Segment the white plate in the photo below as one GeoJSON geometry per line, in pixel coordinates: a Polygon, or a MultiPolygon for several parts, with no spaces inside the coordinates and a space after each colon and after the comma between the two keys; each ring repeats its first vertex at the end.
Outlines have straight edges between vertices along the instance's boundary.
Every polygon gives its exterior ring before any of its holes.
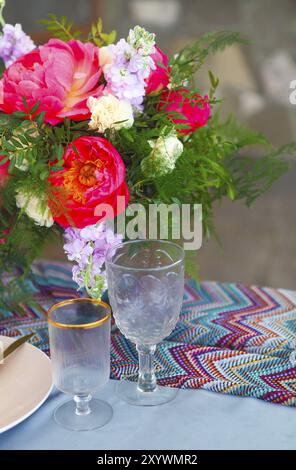
{"type": "MultiPolygon", "coordinates": [[[[0,364],[0,433],[4,432],[20,423],[32,414],[42,405],[49,395],[53,386],[52,381],[51,361],[42,351],[28,343],[20,347],[5,359],[4,363],[0,364]]],[[[17,339],[4,336],[0,336],[0,347],[4,349],[11,343],[17,339]]]]}

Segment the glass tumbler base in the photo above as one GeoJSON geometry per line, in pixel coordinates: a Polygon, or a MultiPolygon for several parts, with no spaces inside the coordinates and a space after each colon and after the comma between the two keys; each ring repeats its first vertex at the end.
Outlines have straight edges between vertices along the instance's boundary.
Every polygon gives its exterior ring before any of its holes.
{"type": "Polygon", "coordinates": [[[143,392],[138,389],[136,382],[131,382],[126,380],[122,380],[116,384],[116,393],[119,398],[129,404],[139,406],[155,406],[164,404],[174,400],[178,392],[178,389],[167,387],[158,386],[153,392],[143,392]]]}
{"type": "Polygon", "coordinates": [[[96,429],[104,426],[111,420],[113,413],[112,407],[107,403],[101,400],[95,399],[94,398],[90,401],[89,405],[91,412],[85,415],[77,415],[75,412],[76,406],[74,400],[70,400],[58,406],[55,410],[53,416],[56,423],[64,428],[77,431],[84,431],[96,429]]]}

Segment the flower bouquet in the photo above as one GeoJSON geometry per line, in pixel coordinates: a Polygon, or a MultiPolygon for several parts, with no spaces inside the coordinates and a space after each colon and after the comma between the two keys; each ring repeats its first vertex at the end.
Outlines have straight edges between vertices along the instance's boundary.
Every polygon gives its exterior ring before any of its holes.
{"type": "Polygon", "coordinates": [[[5,24],[1,11],[0,55],[5,67],[0,83],[0,273],[10,273],[9,283],[2,275],[0,283],[1,304],[5,306],[20,302],[29,289],[28,278],[32,280],[32,263],[41,253],[45,243],[53,236],[65,235],[65,250],[70,260],[74,262],[73,276],[80,288],[85,288],[90,296],[99,298],[106,287],[104,262],[107,249],[121,240],[124,234],[117,233],[106,223],[106,219],[115,219],[134,203],[141,203],[145,208],[150,204],[202,204],[203,218],[203,232],[207,236],[213,231],[212,208],[214,201],[227,197],[234,201],[242,198],[249,205],[267,189],[288,167],[281,156],[295,150],[294,143],[275,150],[262,135],[248,130],[231,118],[221,122],[217,111],[221,105],[216,96],[219,79],[210,70],[208,91],[205,95],[198,87],[198,72],[207,56],[235,43],[247,42],[236,32],[218,32],[206,34],[170,58],[159,47],[155,35],[138,26],[130,30],[126,39],[116,40],[115,30],[108,34],[103,31],[101,20],[94,24],[86,38],[65,19],[52,15],[43,22],[53,36],[46,44],[37,46],[23,31],[21,25],[5,24]],[[263,150],[258,158],[253,158],[250,146],[261,146],[263,150]]]}

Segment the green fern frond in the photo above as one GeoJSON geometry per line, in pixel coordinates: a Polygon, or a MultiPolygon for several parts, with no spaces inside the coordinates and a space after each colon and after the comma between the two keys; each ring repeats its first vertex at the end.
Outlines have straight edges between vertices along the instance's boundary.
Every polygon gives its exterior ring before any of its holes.
{"type": "Polygon", "coordinates": [[[217,32],[212,32],[204,34],[198,41],[194,44],[193,49],[197,47],[202,50],[204,55],[206,56],[210,54],[215,53],[219,51],[223,51],[227,47],[231,46],[234,44],[242,44],[244,45],[249,44],[249,41],[245,38],[242,37],[241,33],[233,31],[215,31],[217,32]]]}
{"type": "Polygon", "coordinates": [[[63,41],[68,41],[74,39],[78,39],[81,35],[81,31],[73,31],[73,23],[68,20],[66,16],[58,17],[54,14],[48,14],[49,20],[42,20],[38,22],[44,25],[48,31],[50,31],[53,36],[63,41]]]}
{"type": "Polygon", "coordinates": [[[222,123],[216,118],[218,114],[213,117],[213,125],[215,125],[217,130],[217,136],[221,136],[224,140],[228,139],[231,143],[235,145],[237,150],[244,147],[249,146],[256,146],[260,145],[264,146],[271,147],[271,145],[266,137],[262,134],[258,132],[253,131],[246,126],[238,122],[235,117],[231,115],[222,123]]]}
{"type": "Polygon", "coordinates": [[[171,68],[171,79],[170,81],[173,87],[182,86],[185,81],[201,68],[208,56],[235,44],[239,44],[243,45],[248,44],[248,41],[237,32],[227,31],[220,31],[216,32],[207,33],[200,37],[193,45],[189,45],[183,48],[179,53],[174,56],[170,62],[171,68]]]}

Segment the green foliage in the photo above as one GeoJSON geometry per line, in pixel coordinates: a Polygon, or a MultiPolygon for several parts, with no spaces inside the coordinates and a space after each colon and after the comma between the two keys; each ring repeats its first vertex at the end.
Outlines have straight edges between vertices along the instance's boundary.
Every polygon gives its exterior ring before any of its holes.
{"type": "Polygon", "coordinates": [[[181,86],[191,78],[201,67],[204,63],[208,55],[221,51],[234,44],[246,44],[249,42],[241,36],[240,33],[228,31],[220,31],[216,32],[207,33],[202,36],[193,44],[185,47],[170,60],[171,70],[171,82],[173,87],[181,86]]]}
{"type": "Polygon", "coordinates": [[[140,163],[151,151],[148,141],[158,136],[169,125],[166,116],[158,114],[157,119],[148,125],[155,116],[155,111],[153,116],[141,116],[130,130],[125,129],[111,135],[110,139],[124,158],[127,166],[127,179],[131,194],[131,202],[140,201],[145,204],[161,202],[171,204],[179,201],[179,203],[202,204],[203,208],[203,221],[204,235],[208,236],[214,232],[214,228],[212,216],[212,208],[214,201],[227,197],[233,201],[243,199],[247,205],[251,203],[270,187],[274,181],[288,169],[288,162],[282,158],[283,155],[292,154],[296,151],[296,143],[277,150],[273,149],[266,139],[262,134],[254,132],[239,124],[231,117],[224,122],[219,122],[219,115],[214,115],[207,126],[200,128],[189,139],[184,142],[184,151],[177,161],[174,171],[162,177],[156,173],[154,177],[146,178],[141,172],[140,163]],[[257,156],[249,156],[256,151],[257,156]]]}
{"type": "MultiPolygon", "coordinates": [[[[59,18],[54,14],[49,14],[49,18],[46,20],[41,20],[40,23],[44,25],[48,31],[50,31],[53,36],[59,39],[64,41],[68,41],[72,39],[78,39],[83,40],[81,31],[73,30],[74,23],[70,21],[64,16],[59,18]]],[[[115,42],[117,33],[114,29],[109,33],[103,32],[103,27],[101,18],[99,18],[97,22],[92,24],[90,33],[88,35],[84,40],[91,41],[99,47],[111,44],[115,42]]]]}
{"type": "Polygon", "coordinates": [[[44,246],[49,240],[53,239],[59,235],[60,231],[56,226],[49,230],[47,228],[38,226],[24,214],[18,212],[13,204],[14,198],[10,198],[13,188],[13,183],[0,192],[0,198],[4,203],[6,208],[5,215],[3,210],[1,210],[0,230],[1,234],[5,230],[11,230],[8,234],[3,236],[6,240],[5,244],[1,245],[0,254],[0,260],[1,272],[6,273],[5,277],[0,275],[0,311],[6,308],[21,311],[21,304],[28,304],[33,302],[32,295],[32,286],[34,282],[34,276],[31,270],[31,267],[34,260],[41,255],[44,246]],[[9,197],[10,210],[7,210],[8,206],[7,201],[9,197]]]}
{"type": "Polygon", "coordinates": [[[186,252],[185,250],[185,269],[186,275],[190,278],[197,280],[199,279],[199,268],[196,257],[196,252],[187,250],[186,252]]]}
{"type": "Polygon", "coordinates": [[[100,47],[114,43],[116,39],[117,34],[115,30],[113,30],[109,33],[108,34],[103,32],[103,27],[101,18],[99,18],[97,23],[96,24],[92,24],[90,35],[89,34],[88,40],[93,42],[99,47],[100,47]]]}
{"type": "Polygon", "coordinates": [[[69,22],[67,18],[63,16],[59,18],[54,14],[49,14],[47,20],[41,20],[40,23],[46,26],[47,30],[51,32],[52,36],[57,38],[63,41],[68,41],[72,39],[79,39],[81,35],[81,31],[73,31],[73,22],[69,22]]]}
{"type": "Polygon", "coordinates": [[[63,159],[64,145],[68,144],[71,138],[70,127],[70,122],[65,120],[63,127],[55,127],[44,125],[44,113],[38,113],[39,104],[37,103],[34,107],[26,112],[16,112],[10,115],[0,114],[0,125],[1,155],[6,156],[6,161],[10,160],[9,172],[16,175],[21,184],[22,181],[27,182],[30,186],[34,183],[42,183],[42,188],[49,175],[49,172],[53,169],[61,169],[63,165],[63,159]],[[50,165],[51,161],[55,164],[50,165]]]}

